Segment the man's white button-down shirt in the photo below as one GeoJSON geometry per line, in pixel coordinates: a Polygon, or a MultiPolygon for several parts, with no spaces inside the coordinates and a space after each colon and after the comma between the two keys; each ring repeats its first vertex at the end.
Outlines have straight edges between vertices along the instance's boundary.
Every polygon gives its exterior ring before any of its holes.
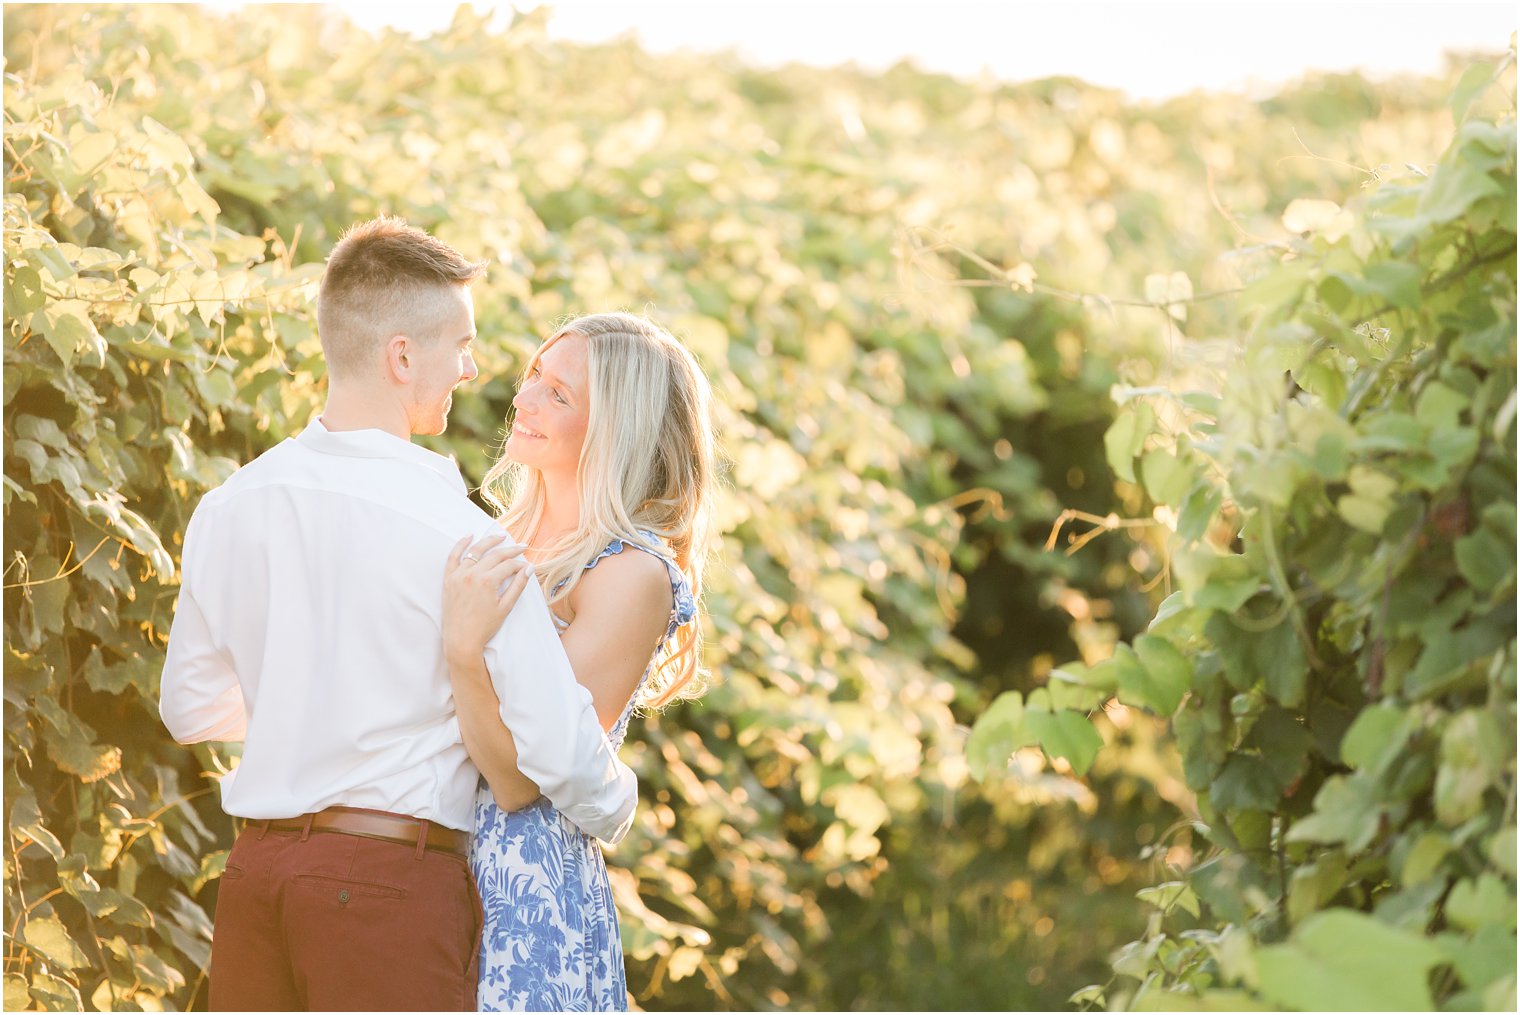
{"type": "MultiPolygon", "coordinates": [[[[470,830],[478,772],[467,756],[455,712],[441,637],[442,580],[449,552],[460,538],[501,531],[470,499],[454,462],[381,430],[329,431],[318,421],[263,455],[204,497],[187,527],[182,559],[182,583],[162,680],[160,710],[167,727],[179,742],[244,741],[241,763],[221,781],[225,811],[253,819],[292,817],[337,804],[403,813],[458,829],[470,830]]],[[[531,581],[486,651],[486,663],[501,703],[501,718],[516,739],[520,768],[564,815],[588,833],[616,843],[630,825],[636,802],[636,779],[610,748],[588,692],[574,678],[537,583],[531,581]]]]}

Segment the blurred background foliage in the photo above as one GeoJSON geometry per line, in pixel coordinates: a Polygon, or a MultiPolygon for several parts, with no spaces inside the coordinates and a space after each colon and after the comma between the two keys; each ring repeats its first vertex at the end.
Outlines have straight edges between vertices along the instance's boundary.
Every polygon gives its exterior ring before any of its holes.
{"type": "Polygon", "coordinates": [[[493,453],[523,356],[565,316],[613,307],[647,311],[689,342],[715,381],[729,468],[708,603],[710,694],[647,720],[625,748],[645,793],[635,833],[610,853],[635,1003],[664,1009],[1059,1009],[1078,986],[1108,980],[1110,953],[1145,932],[1149,913],[1134,894],[1191,863],[1196,804],[1165,726],[1114,701],[1094,714],[1105,747],[1085,775],[1031,747],[972,779],[966,729],[1000,692],[1032,692],[1066,659],[1096,665],[1143,630],[1172,580],[1142,486],[1110,467],[1103,441],[1119,411],[1111,391],[1168,384],[1181,346],[1231,326],[1218,298],[1275,257],[1294,198],[1340,197],[1393,166],[1432,164],[1453,136],[1450,80],[1314,77],[1265,100],[1205,93],[1143,106],[1074,80],[975,84],[913,70],[752,69],[715,56],[650,56],[630,42],[584,47],[547,41],[539,14],[497,31],[463,7],[449,30],[427,39],[367,34],[317,7],[248,8],[226,16],[188,7],[12,5],[5,18],[5,856],[6,1008],[201,1008],[217,879],[233,833],[211,779],[236,760],[236,747],[178,748],[157,722],[156,692],[184,523],[203,491],[310,420],[323,400],[313,301],[324,255],[348,223],[389,211],[492,263],[476,294],[482,380],[456,400],[448,435],[433,442],[478,482],[493,453]]]}

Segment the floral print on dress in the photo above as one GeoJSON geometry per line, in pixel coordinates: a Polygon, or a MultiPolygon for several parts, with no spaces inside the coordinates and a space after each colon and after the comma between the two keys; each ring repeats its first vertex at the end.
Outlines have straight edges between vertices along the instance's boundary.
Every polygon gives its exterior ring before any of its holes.
{"type": "MultiPolygon", "coordinates": [[[[484,913],[477,1000],[480,1011],[626,1011],[627,993],[620,934],[604,857],[597,841],[559,814],[545,797],[518,811],[501,811],[483,780],[477,792],[470,862],[480,892],[484,913]]],[[[630,545],[665,562],[672,585],[673,607],[663,644],[697,615],[690,584],[653,533],[639,531],[646,542],[614,539],[586,568],[630,545]]],[[[608,738],[615,750],[622,745],[639,691],[652,670],[652,660],[608,738]]]]}

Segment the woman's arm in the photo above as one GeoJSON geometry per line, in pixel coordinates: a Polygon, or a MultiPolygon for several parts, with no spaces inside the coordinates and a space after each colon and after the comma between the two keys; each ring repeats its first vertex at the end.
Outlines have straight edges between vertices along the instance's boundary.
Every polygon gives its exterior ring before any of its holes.
{"type": "Polygon", "coordinates": [[[507,811],[519,809],[533,803],[540,795],[539,786],[519,771],[515,740],[499,719],[500,704],[481,654],[476,654],[472,658],[450,659],[449,666],[461,731],[468,754],[484,776],[498,806],[507,811]]]}
{"type": "Polygon", "coordinates": [[[461,732],[468,755],[485,778],[499,807],[511,811],[532,803],[540,795],[538,786],[520,773],[515,741],[499,720],[500,704],[483,657],[485,643],[501,626],[532,575],[532,567],[503,536],[492,536],[470,547],[468,537],[454,547],[445,570],[443,625],[444,648],[461,732]],[[464,567],[463,556],[467,551],[476,557],[472,567],[464,567]],[[498,595],[504,581],[509,583],[498,595]]]}
{"type": "Polygon", "coordinates": [[[630,549],[603,558],[594,569],[584,574],[568,599],[574,615],[561,640],[578,681],[591,692],[593,703],[604,728],[609,730],[616,724],[667,629],[674,598],[665,564],[653,555],[630,549]]]}
{"type": "MultiPolygon", "coordinates": [[[[603,729],[612,729],[635,689],[667,625],[673,598],[664,563],[649,554],[634,550],[605,558],[580,580],[570,598],[575,620],[562,635],[562,644],[577,680],[588,689],[603,729]]],[[[499,805],[508,810],[527,805],[538,797],[538,787],[518,772],[515,742],[499,718],[499,702],[482,657],[483,645],[494,634],[522,590],[517,579],[501,597],[494,593],[507,569],[500,561],[500,536],[470,549],[483,559],[468,569],[459,566],[463,544],[456,548],[445,579],[445,640],[463,736],[469,753],[486,778],[499,805]]]]}

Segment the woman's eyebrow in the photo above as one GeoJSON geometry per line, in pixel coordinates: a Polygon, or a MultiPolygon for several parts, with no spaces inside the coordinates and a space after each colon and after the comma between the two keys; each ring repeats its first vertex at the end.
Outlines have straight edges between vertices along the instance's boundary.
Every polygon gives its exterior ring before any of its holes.
{"type": "Polygon", "coordinates": [[[573,396],[576,394],[574,387],[565,382],[564,379],[544,368],[541,363],[537,365],[540,373],[552,383],[562,388],[573,396]]]}

